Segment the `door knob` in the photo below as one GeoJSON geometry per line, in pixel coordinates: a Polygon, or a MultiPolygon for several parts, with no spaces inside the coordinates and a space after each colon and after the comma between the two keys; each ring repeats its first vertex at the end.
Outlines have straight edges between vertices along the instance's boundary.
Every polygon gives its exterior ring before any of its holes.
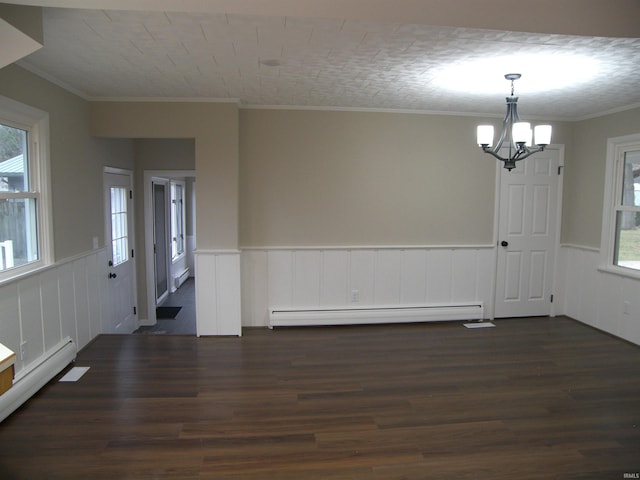
{"type": "Polygon", "coordinates": [[[503,240],[502,242],[501,240],[501,246],[503,247],[507,247],[509,245],[508,241],[503,240]]]}
{"type": "Polygon", "coordinates": [[[118,277],[117,276],[117,274],[112,272],[110,272],[108,276],[109,276],[110,279],[118,277]]]}

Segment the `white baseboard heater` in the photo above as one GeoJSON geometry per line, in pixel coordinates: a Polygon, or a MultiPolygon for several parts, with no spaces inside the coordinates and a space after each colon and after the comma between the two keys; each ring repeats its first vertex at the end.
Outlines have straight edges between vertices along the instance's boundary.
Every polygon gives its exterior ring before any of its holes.
{"type": "Polygon", "coordinates": [[[440,305],[366,306],[335,308],[286,308],[272,307],[269,312],[269,327],[284,326],[318,326],[343,325],[394,323],[405,323],[462,320],[482,320],[484,316],[482,301],[477,303],[467,303],[440,305]]]}
{"type": "Polygon", "coordinates": [[[18,373],[10,389],[0,396],[0,422],[2,421],[12,413],[75,359],[77,350],[72,338],[68,337],[61,342],[44,355],[41,359],[18,373]]]}
{"type": "Polygon", "coordinates": [[[180,288],[180,287],[189,277],[190,272],[188,268],[186,269],[180,273],[174,276],[174,285],[176,289],[180,288]]]}

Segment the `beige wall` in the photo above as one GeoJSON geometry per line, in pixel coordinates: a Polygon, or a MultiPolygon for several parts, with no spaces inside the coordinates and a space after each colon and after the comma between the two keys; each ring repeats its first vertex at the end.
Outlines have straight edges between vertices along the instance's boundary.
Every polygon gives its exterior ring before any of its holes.
{"type": "MultiPolygon", "coordinates": [[[[493,236],[496,160],[480,151],[475,143],[475,126],[488,120],[474,117],[332,111],[242,109],[240,116],[241,187],[240,192],[240,243],[242,247],[281,246],[388,245],[460,245],[491,244],[493,236]]],[[[566,125],[555,125],[554,142],[563,142],[568,136],[566,125]]],[[[489,119],[498,127],[500,119],[489,119]]]]}
{"type": "Polygon", "coordinates": [[[89,109],[86,101],[14,65],[0,69],[0,94],[50,113],[50,153],[55,257],[57,261],[87,252],[93,248],[93,238],[98,237],[100,246],[104,244],[104,226],[102,173],[104,165],[133,168],[133,151],[129,142],[98,141],[89,135],[89,109]]]}
{"type": "Polygon", "coordinates": [[[601,239],[602,216],[607,142],[607,138],[622,136],[640,132],[640,107],[632,110],[578,122],[573,125],[573,154],[568,156],[564,187],[564,204],[562,238],[562,243],[599,248],[601,239]]]}
{"type": "Polygon", "coordinates": [[[91,102],[91,133],[99,137],[142,138],[195,138],[195,167],[198,180],[197,199],[198,249],[236,249],[238,245],[238,110],[236,103],[154,102],[91,102]]]}

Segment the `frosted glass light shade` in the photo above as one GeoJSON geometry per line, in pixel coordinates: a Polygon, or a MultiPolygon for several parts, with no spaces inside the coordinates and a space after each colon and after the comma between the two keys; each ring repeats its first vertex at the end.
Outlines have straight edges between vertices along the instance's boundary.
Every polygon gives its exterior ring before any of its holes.
{"type": "Polygon", "coordinates": [[[484,145],[489,146],[493,146],[494,127],[491,125],[479,125],[477,128],[477,142],[480,147],[484,145]]]}
{"type": "Polygon", "coordinates": [[[552,129],[551,125],[537,125],[534,130],[535,142],[538,145],[545,145],[545,146],[550,144],[551,138],[552,129]]]}
{"type": "Polygon", "coordinates": [[[518,122],[514,123],[512,133],[514,142],[519,143],[530,144],[531,142],[532,133],[530,123],[526,122],[518,122]]]}

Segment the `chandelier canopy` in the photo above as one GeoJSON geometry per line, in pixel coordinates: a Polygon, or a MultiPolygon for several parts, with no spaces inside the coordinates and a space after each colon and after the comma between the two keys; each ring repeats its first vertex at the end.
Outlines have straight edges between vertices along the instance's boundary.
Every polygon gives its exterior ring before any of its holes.
{"type": "Polygon", "coordinates": [[[477,142],[484,152],[492,155],[504,163],[504,167],[509,171],[516,167],[516,162],[524,159],[535,153],[542,151],[550,143],[552,127],[548,125],[537,125],[533,131],[529,122],[521,122],[517,110],[518,97],[514,95],[514,81],[520,78],[521,74],[515,73],[505,74],[505,78],[511,82],[511,95],[506,98],[507,111],[503,122],[501,134],[495,147],[493,141],[495,128],[491,125],[478,125],[477,130],[477,142]],[[535,136],[535,147],[531,146],[535,136]]]}

